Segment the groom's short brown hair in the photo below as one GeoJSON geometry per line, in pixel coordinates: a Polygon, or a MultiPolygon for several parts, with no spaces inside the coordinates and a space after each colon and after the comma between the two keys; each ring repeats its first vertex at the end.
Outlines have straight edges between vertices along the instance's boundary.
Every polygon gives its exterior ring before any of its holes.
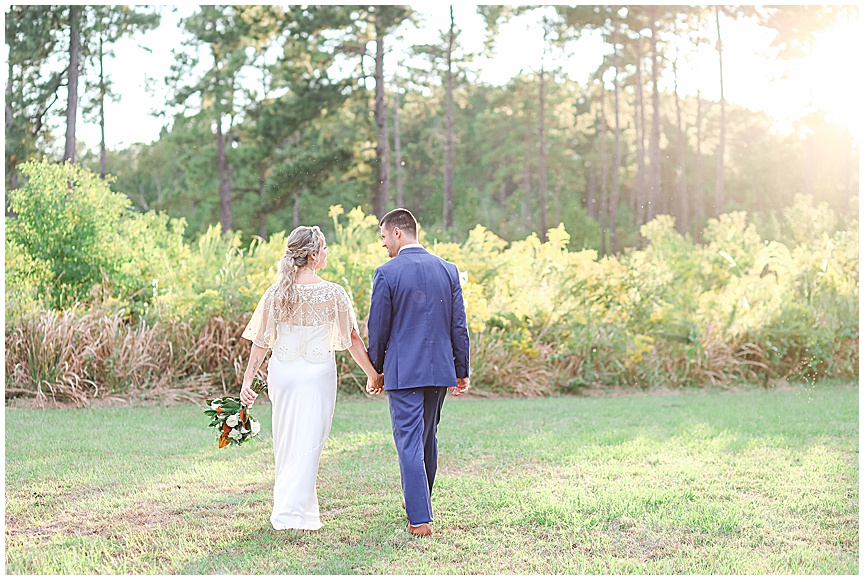
{"type": "Polygon", "coordinates": [[[417,237],[417,220],[409,210],[403,208],[400,208],[389,211],[379,222],[379,227],[392,231],[396,227],[412,237],[417,237]]]}

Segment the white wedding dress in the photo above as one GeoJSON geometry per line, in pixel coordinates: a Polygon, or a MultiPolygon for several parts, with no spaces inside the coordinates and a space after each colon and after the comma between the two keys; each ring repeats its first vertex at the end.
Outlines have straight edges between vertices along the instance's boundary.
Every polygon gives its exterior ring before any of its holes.
{"type": "Polygon", "coordinates": [[[324,281],[316,284],[295,285],[295,297],[287,311],[281,304],[282,296],[274,284],[264,294],[242,336],[257,345],[272,350],[268,371],[268,393],[271,401],[275,463],[274,500],[270,521],[275,529],[300,529],[315,530],[321,527],[316,482],[320,456],[331,427],[336,397],[337,380],[335,351],[347,349],[351,344],[351,331],[357,329],[356,318],[348,295],[340,285],[324,281]]]}

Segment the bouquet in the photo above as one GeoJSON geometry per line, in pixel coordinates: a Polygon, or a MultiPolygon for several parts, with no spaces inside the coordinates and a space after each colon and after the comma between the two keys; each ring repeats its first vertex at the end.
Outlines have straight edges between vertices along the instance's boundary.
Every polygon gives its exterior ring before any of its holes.
{"type": "Polygon", "coordinates": [[[250,387],[255,393],[260,394],[267,389],[267,383],[256,375],[253,379],[250,387]]]}
{"type": "Polygon", "coordinates": [[[247,407],[241,403],[237,397],[223,397],[206,401],[206,409],[202,412],[212,418],[209,427],[215,427],[219,436],[218,445],[220,449],[231,444],[239,445],[253,437],[258,437],[260,430],[260,423],[252,417],[247,407]]]}

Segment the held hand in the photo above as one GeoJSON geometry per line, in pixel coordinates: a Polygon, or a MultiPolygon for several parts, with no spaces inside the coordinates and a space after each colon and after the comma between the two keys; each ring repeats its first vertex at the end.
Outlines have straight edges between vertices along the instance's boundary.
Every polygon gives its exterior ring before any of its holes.
{"type": "Polygon", "coordinates": [[[376,376],[367,378],[367,382],[366,389],[369,394],[375,395],[380,394],[383,390],[384,383],[384,379],[383,374],[377,374],[376,376]]]}
{"type": "Polygon", "coordinates": [[[457,378],[457,385],[451,389],[452,396],[459,396],[465,393],[468,389],[470,385],[470,379],[466,377],[467,378],[457,378]]]}
{"type": "Polygon", "coordinates": [[[253,405],[258,395],[251,388],[251,380],[247,383],[245,380],[241,389],[240,396],[241,403],[249,407],[253,405]]]}

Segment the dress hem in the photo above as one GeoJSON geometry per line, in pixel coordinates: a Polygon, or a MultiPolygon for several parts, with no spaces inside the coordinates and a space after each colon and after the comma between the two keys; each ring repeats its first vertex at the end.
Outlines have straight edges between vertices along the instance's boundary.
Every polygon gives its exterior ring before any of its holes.
{"type": "Polygon", "coordinates": [[[271,524],[274,530],[302,529],[305,530],[317,530],[324,526],[319,522],[315,523],[311,522],[307,522],[292,524],[276,524],[271,519],[271,524]]]}

